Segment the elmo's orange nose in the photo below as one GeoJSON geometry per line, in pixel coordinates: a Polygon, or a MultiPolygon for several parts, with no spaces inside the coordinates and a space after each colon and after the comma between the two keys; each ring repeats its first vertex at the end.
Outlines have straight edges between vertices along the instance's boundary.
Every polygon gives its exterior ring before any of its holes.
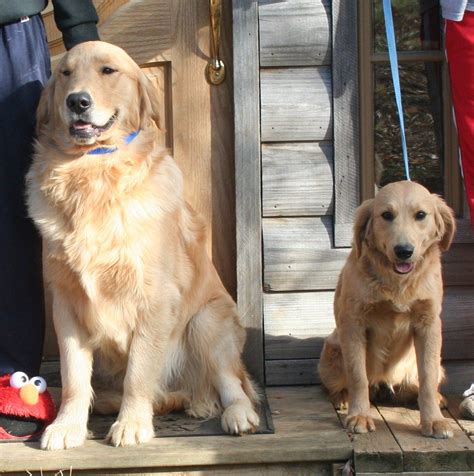
{"type": "Polygon", "coordinates": [[[25,385],[20,389],[20,396],[24,403],[28,404],[29,405],[34,405],[38,402],[39,398],[39,394],[37,388],[32,384],[29,383],[25,385]]]}

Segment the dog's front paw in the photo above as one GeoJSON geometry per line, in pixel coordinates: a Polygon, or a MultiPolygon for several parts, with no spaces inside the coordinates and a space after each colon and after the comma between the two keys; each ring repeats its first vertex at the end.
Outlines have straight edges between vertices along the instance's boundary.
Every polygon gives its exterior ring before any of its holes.
{"type": "Polygon", "coordinates": [[[345,423],[347,431],[354,433],[364,433],[371,432],[375,431],[375,426],[372,418],[366,415],[349,415],[346,419],[345,423]]]}
{"type": "Polygon", "coordinates": [[[441,420],[427,421],[421,421],[421,431],[423,435],[439,439],[445,439],[453,437],[453,431],[450,424],[449,420],[445,419],[439,419],[441,420]]]}
{"type": "Polygon", "coordinates": [[[112,425],[106,438],[109,443],[116,447],[122,446],[130,446],[150,441],[155,436],[151,419],[146,421],[144,420],[124,420],[122,421],[118,420],[112,425]]]}
{"type": "Polygon", "coordinates": [[[221,423],[222,427],[227,433],[239,435],[246,433],[250,433],[254,432],[259,423],[259,416],[249,405],[240,403],[235,403],[226,408],[221,417],[221,423]]]}
{"type": "Polygon", "coordinates": [[[57,450],[77,447],[83,445],[87,436],[87,428],[84,424],[70,423],[53,423],[47,427],[42,436],[40,445],[42,449],[49,450],[57,450]]]}

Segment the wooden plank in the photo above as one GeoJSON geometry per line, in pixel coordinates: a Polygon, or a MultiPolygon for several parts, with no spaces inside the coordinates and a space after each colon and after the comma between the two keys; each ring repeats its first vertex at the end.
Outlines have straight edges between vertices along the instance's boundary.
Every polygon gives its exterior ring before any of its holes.
{"type": "Polygon", "coordinates": [[[403,451],[403,471],[463,471],[474,470],[474,453],[471,442],[454,420],[450,419],[454,437],[449,439],[441,440],[422,436],[419,427],[419,411],[400,407],[376,406],[390,428],[395,438],[403,451]]]}
{"type": "Polygon", "coordinates": [[[339,432],[346,438],[345,432],[341,428],[338,417],[324,390],[321,386],[303,387],[298,386],[294,387],[275,387],[267,389],[267,395],[271,406],[275,429],[275,435],[277,431],[283,431],[288,435],[296,435],[308,430],[310,426],[315,429],[323,431],[334,431],[339,432]]]}
{"type": "MultiPolygon", "coordinates": [[[[329,217],[315,218],[305,217],[303,218],[264,218],[263,223],[264,257],[264,281],[266,290],[279,291],[331,289],[335,288],[339,273],[349,253],[349,248],[333,248],[333,226],[329,217]]],[[[453,245],[450,250],[443,255],[443,277],[445,286],[474,286],[474,245],[453,245]]]]}
{"type": "Polygon", "coordinates": [[[474,301],[474,287],[453,287],[445,287],[444,294],[442,318],[443,324],[443,345],[442,352],[443,358],[447,360],[452,359],[463,360],[474,359],[474,345],[467,344],[474,342],[474,321],[473,317],[474,301]]]}
{"type": "Polygon", "coordinates": [[[260,117],[260,92],[258,54],[258,9],[257,0],[233,0],[233,44],[240,46],[234,49],[233,65],[234,77],[235,158],[236,226],[237,276],[237,302],[239,311],[247,330],[247,338],[244,357],[247,367],[257,381],[263,382],[264,376],[262,318],[261,202],[260,117]]]}
{"type": "MultiPolygon", "coordinates": [[[[459,395],[463,393],[473,381],[474,371],[474,360],[452,360],[443,362],[447,377],[445,382],[441,385],[442,392],[449,394],[457,394],[459,395]]],[[[464,345],[470,345],[467,341],[464,345]]]]}
{"type": "Polygon", "coordinates": [[[443,254],[442,263],[443,261],[443,278],[445,286],[474,286],[474,244],[454,244],[447,252],[443,254]]]}
{"type": "Polygon", "coordinates": [[[335,327],[333,308],[334,292],[264,294],[265,343],[265,359],[281,359],[319,358],[325,336],[330,334],[335,327]]]}
{"type": "MultiPolygon", "coordinates": [[[[354,449],[354,468],[357,473],[365,472],[370,473],[382,471],[387,472],[391,471],[400,473],[403,469],[403,454],[401,449],[395,438],[376,407],[371,406],[370,413],[376,427],[376,431],[363,434],[353,434],[349,433],[354,449]]],[[[343,423],[347,415],[347,409],[337,411],[343,423]]]]}
{"type": "Polygon", "coordinates": [[[334,181],[333,176],[333,149],[331,143],[287,143],[283,144],[263,144],[262,149],[262,189],[263,217],[279,216],[325,215],[332,214],[334,181]]]}
{"type": "MultiPolygon", "coordinates": [[[[451,395],[447,396],[448,400],[448,410],[452,417],[456,420],[458,424],[463,430],[470,438],[474,442],[472,438],[474,435],[474,421],[464,418],[460,413],[459,406],[463,399],[462,394],[458,395],[451,395]]],[[[470,384],[466,382],[466,388],[468,388],[470,384]]]]}
{"type": "MultiPolygon", "coordinates": [[[[321,383],[318,371],[319,358],[309,358],[307,359],[292,359],[270,360],[265,360],[266,378],[266,385],[300,385],[319,384],[321,383]]],[[[461,394],[472,381],[472,377],[474,374],[474,360],[461,361],[443,361],[443,365],[446,371],[447,378],[445,383],[442,384],[441,391],[446,394],[461,394]]]]}
{"type": "Polygon", "coordinates": [[[457,219],[457,229],[456,234],[454,239],[454,243],[474,243],[474,233],[470,219],[457,219]]]}
{"type": "MultiPolygon", "coordinates": [[[[324,66],[320,67],[271,69],[261,71],[261,127],[262,141],[266,142],[331,140],[332,136],[332,77],[330,67],[324,66]]],[[[249,68],[248,63],[244,67],[249,68]]]]}
{"type": "MultiPolygon", "coordinates": [[[[239,465],[227,466],[223,465],[215,466],[203,466],[190,470],[187,468],[176,468],[172,471],[165,470],[156,472],[136,473],[126,469],[116,471],[84,472],[80,472],[81,476],[90,476],[94,475],[103,476],[110,476],[114,475],[127,476],[221,476],[256,476],[311,476],[315,475],[326,476],[333,476],[331,463],[295,463],[287,464],[277,463],[275,464],[239,465]]],[[[64,472],[63,476],[68,476],[68,472],[64,472]]]]}
{"type": "MultiPolygon", "coordinates": [[[[265,359],[292,359],[319,358],[323,343],[325,337],[331,333],[335,326],[333,311],[334,292],[330,291],[326,292],[287,293],[273,293],[264,295],[265,340],[265,359]]],[[[474,309],[474,293],[471,287],[446,287],[443,306],[443,350],[442,355],[445,360],[474,359],[474,346],[465,343],[474,341],[474,322],[472,318],[472,309],[474,309]]]]}
{"type": "Polygon", "coordinates": [[[269,360],[265,361],[265,365],[266,385],[270,386],[287,385],[306,385],[319,384],[321,383],[317,367],[318,367],[319,359],[295,359],[293,360],[269,360]]]}
{"type": "Polygon", "coordinates": [[[347,228],[352,226],[354,212],[360,201],[360,147],[359,140],[360,130],[359,107],[359,88],[358,84],[359,70],[358,59],[359,55],[358,22],[358,3],[351,0],[332,0],[332,8],[333,72],[334,144],[335,200],[334,235],[334,243],[336,247],[345,247],[350,246],[352,233],[347,233],[347,228]]]}
{"type": "Polygon", "coordinates": [[[260,66],[290,66],[323,65],[331,63],[330,12],[330,2],[326,0],[282,0],[278,2],[268,2],[260,0],[259,5],[260,57],[260,66]]]}
{"type": "Polygon", "coordinates": [[[84,446],[73,450],[52,452],[40,451],[37,443],[4,443],[9,450],[1,455],[1,472],[25,472],[25,468],[31,472],[63,470],[67,475],[71,467],[74,475],[78,470],[97,471],[104,475],[104,468],[111,472],[125,468],[130,468],[129,473],[152,471],[159,472],[159,468],[174,472],[178,468],[189,471],[204,466],[217,467],[221,466],[270,464],[283,463],[288,464],[319,463],[345,461],[352,456],[352,448],[350,442],[337,421],[335,412],[330,413],[327,402],[315,387],[272,389],[268,392],[270,407],[274,410],[275,434],[253,435],[242,437],[223,436],[155,438],[149,443],[133,447],[115,448],[95,440],[88,440],[84,446]]]}
{"type": "Polygon", "coordinates": [[[264,287],[266,291],[314,290],[335,289],[340,271],[349,253],[349,249],[336,249],[332,248],[333,237],[331,217],[313,218],[263,218],[264,270],[264,287]]]}
{"type": "Polygon", "coordinates": [[[404,472],[403,473],[397,472],[379,472],[375,473],[371,472],[370,473],[362,472],[363,473],[358,472],[356,476],[469,476],[474,475],[474,472],[468,471],[445,471],[439,472],[435,471],[431,471],[428,473],[423,471],[419,472],[413,472],[404,472]]]}

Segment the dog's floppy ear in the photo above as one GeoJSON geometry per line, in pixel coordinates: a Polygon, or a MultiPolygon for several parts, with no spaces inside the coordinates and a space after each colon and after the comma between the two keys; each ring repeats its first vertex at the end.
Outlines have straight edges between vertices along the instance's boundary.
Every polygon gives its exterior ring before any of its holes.
{"type": "Polygon", "coordinates": [[[159,130],[160,128],[160,106],[155,86],[142,71],[140,71],[139,80],[140,108],[140,128],[145,129],[150,120],[154,122],[159,130]]]}
{"type": "Polygon", "coordinates": [[[373,209],[373,205],[374,199],[368,199],[361,204],[357,209],[355,213],[355,218],[353,230],[353,246],[355,250],[357,258],[360,258],[362,251],[362,244],[365,239],[369,234],[371,230],[372,215],[373,209]]]}
{"type": "Polygon", "coordinates": [[[43,91],[42,91],[36,113],[36,134],[39,135],[41,129],[44,125],[48,124],[53,113],[52,109],[55,86],[55,81],[54,76],[51,76],[47,83],[47,84],[43,91]]]}
{"type": "Polygon", "coordinates": [[[432,195],[435,197],[436,206],[435,213],[436,235],[439,240],[439,246],[442,251],[446,251],[450,246],[455,234],[456,228],[456,222],[453,210],[446,204],[444,200],[435,194],[432,195]]]}

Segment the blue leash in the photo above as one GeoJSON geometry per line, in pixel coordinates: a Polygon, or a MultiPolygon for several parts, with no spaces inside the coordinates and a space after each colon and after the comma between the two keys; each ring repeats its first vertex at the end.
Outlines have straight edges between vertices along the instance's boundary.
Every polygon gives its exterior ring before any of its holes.
{"type": "Polygon", "coordinates": [[[409,165],[406,141],[403,111],[398,65],[393,18],[392,13],[391,0],[383,0],[383,7],[385,24],[389,55],[392,78],[399,118],[402,143],[402,151],[406,178],[410,181],[409,165]]]}

